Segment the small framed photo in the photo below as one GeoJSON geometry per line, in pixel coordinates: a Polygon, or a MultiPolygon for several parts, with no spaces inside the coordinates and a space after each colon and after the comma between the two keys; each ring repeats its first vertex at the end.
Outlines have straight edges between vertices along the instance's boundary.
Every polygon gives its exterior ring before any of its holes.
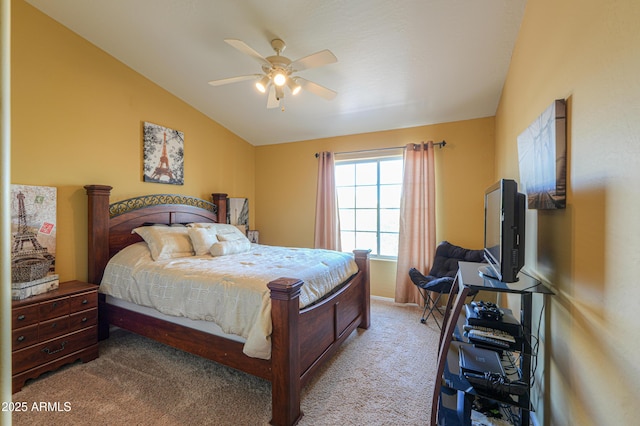
{"type": "Polygon", "coordinates": [[[255,243],[258,244],[259,242],[259,231],[255,230],[249,230],[247,236],[251,243],[255,243]]]}

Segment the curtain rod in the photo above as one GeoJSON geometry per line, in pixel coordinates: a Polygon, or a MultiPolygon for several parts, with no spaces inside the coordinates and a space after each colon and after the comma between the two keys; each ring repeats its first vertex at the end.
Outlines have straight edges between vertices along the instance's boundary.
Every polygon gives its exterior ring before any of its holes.
{"type": "MultiPolygon", "coordinates": [[[[400,146],[396,147],[391,147],[374,149],[362,150],[353,151],[341,152],[337,152],[334,154],[351,154],[356,153],[373,152],[377,151],[390,150],[404,149],[407,147],[405,146],[400,146]]],[[[446,145],[446,141],[444,140],[440,142],[433,143],[434,146],[438,146],[442,148],[446,145]]],[[[316,159],[319,155],[319,153],[315,153],[315,154],[316,159]]]]}

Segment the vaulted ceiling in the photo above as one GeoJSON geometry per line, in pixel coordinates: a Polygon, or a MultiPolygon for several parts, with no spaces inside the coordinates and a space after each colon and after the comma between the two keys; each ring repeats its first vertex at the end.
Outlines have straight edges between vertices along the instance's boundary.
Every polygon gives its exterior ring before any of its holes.
{"type": "Polygon", "coordinates": [[[26,0],[32,5],[176,96],[254,145],[272,144],[416,126],[491,116],[495,114],[527,0],[274,0],[266,1],[254,0],[26,0]],[[240,39],[263,57],[274,55],[271,39],[283,39],[287,46],[282,55],[294,60],[325,49],[337,56],[337,63],[298,72],[300,76],[337,92],[332,101],[305,90],[293,97],[287,90],[279,108],[267,109],[267,95],[257,91],[251,79],[216,87],[209,85],[207,81],[262,72],[259,62],[229,45],[223,39],[240,39]]]}

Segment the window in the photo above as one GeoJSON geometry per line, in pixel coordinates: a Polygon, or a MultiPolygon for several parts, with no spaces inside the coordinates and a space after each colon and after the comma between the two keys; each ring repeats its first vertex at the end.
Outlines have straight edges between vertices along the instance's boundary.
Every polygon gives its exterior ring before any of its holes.
{"type": "Polygon", "coordinates": [[[356,248],[372,250],[371,256],[393,258],[397,258],[399,227],[399,216],[403,171],[403,160],[401,155],[386,156],[379,158],[337,160],[335,170],[341,233],[342,251],[349,252],[356,248]]]}

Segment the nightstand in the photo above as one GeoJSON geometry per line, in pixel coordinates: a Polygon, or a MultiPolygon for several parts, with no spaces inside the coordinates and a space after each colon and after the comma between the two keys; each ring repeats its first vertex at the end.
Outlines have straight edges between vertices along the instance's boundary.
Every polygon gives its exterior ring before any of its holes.
{"type": "Polygon", "coordinates": [[[99,354],[97,333],[98,311],[98,286],[80,281],[71,281],[60,284],[58,289],[22,300],[12,302],[12,379],[13,393],[20,391],[26,380],[38,377],[43,373],[54,370],[65,364],[79,360],[87,362],[97,358],[99,354]]]}

